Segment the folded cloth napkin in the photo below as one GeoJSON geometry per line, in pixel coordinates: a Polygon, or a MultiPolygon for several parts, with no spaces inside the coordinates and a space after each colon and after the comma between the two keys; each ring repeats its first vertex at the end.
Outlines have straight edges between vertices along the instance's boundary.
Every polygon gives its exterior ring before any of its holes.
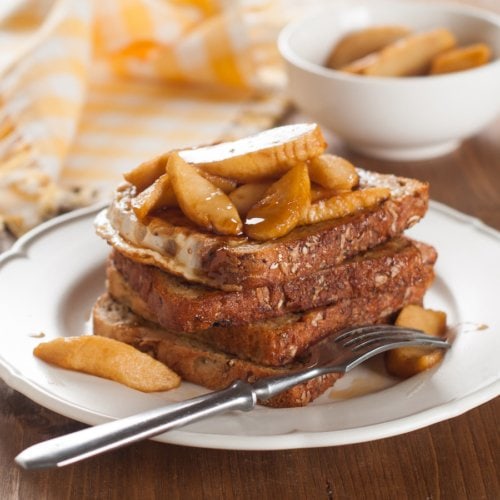
{"type": "Polygon", "coordinates": [[[76,0],[19,0],[0,8],[0,93],[0,232],[16,236],[56,214],[107,196],[122,173],[144,160],[169,149],[213,142],[243,136],[269,127],[284,113],[287,103],[282,91],[284,78],[275,45],[278,30],[295,12],[298,2],[289,1],[286,10],[279,0],[98,0],[91,2],[76,0]]]}
{"type": "Polygon", "coordinates": [[[12,11],[3,12],[4,16],[0,25],[1,42],[9,45],[1,50],[0,70],[0,225],[18,235],[54,213],[61,202],[57,183],[63,159],[74,135],[85,94],[85,78],[90,58],[90,10],[80,2],[50,2],[41,0],[14,4],[12,11]]]}

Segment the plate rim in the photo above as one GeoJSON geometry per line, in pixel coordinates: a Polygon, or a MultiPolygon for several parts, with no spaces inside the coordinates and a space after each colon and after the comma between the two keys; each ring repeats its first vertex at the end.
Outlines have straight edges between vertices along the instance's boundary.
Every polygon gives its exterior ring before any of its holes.
{"type": "MultiPolygon", "coordinates": [[[[410,415],[373,424],[345,429],[324,431],[298,431],[269,435],[242,435],[194,432],[183,430],[174,430],[152,438],[163,443],[216,449],[237,450],[277,450],[346,445],[386,438],[417,430],[441,421],[458,416],[497,397],[500,393],[500,379],[497,379],[466,395],[410,415]]],[[[90,410],[48,391],[42,386],[26,378],[0,354],[0,376],[8,386],[24,395],[36,403],[59,414],[88,425],[94,425],[114,419],[99,412],[90,410]]],[[[29,258],[30,246],[50,231],[69,223],[93,216],[106,207],[109,202],[101,202],[96,204],[64,214],[41,224],[18,239],[10,249],[0,255],[0,271],[14,258],[29,258]]],[[[429,208],[467,224],[500,242],[500,231],[487,225],[480,219],[464,213],[437,201],[430,200],[429,208]]]]}

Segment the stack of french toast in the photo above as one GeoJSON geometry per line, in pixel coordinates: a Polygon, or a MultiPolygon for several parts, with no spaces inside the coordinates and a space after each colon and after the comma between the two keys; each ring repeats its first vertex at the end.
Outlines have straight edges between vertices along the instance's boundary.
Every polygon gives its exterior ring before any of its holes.
{"type": "MultiPolygon", "coordinates": [[[[298,124],[272,129],[252,137],[215,145],[169,152],[142,164],[125,175],[125,182],[118,187],[111,205],[96,220],[97,231],[112,247],[107,266],[107,290],[96,302],[93,313],[94,334],[116,338],[152,355],[178,373],[182,379],[212,389],[224,388],[237,378],[250,381],[299,369],[307,359],[308,347],[350,326],[389,322],[407,304],[420,304],[432,281],[436,252],[432,247],[403,236],[404,231],[424,217],[428,204],[428,184],[416,180],[357,169],[344,159],[325,153],[326,143],[317,124],[298,124]]],[[[265,403],[274,407],[306,406],[330,387],[340,375],[330,374],[297,386],[265,403]]]]}

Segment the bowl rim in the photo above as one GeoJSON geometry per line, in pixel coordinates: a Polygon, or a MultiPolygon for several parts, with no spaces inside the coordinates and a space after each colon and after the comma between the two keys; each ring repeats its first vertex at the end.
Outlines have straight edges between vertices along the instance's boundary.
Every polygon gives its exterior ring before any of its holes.
{"type": "Polygon", "coordinates": [[[500,32],[500,15],[488,10],[472,6],[446,2],[440,2],[429,4],[417,3],[413,1],[379,0],[358,0],[353,3],[337,5],[333,4],[320,6],[312,9],[306,14],[288,23],[279,33],[277,44],[279,52],[285,61],[307,72],[330,79],[351,82],[358,84],[399,85],[411,85],[417,83],[421,85],[431,85],[441,82],[449,84],[454,80],[461,80],[467,77],[472,78],[496,69],[500,70],[500,56],[482,66],[458,72],[435,75],[431,78],[427,75],[400,77],[371,76],[351,74],[316,64],[300,56],[290,47],[289,40],[299,27],[310,20],[323,15],[328,11],[341,10],[348,10],[364,6],[375,8],[380,5],[396,6],[398,8],[404,8],[408,7],[445,12],[453,12],[489,22],[500,32]]]}

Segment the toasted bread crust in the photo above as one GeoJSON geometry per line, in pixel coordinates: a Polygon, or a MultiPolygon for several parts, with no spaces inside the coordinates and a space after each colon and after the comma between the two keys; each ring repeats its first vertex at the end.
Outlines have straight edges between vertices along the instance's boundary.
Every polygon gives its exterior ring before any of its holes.
{"type": "Polygon", "coordinates": [[[346,298],[392,291],[391,289],[411,286],[420,282],[424,273],[423,266],[434,264],[435,250],[421,243],[422,252],[412,241],[405,238],[397,238],[333,267],[302,277],[269,286],[246,288],[239,292],[226,292],[200,285],[191,284],[173,276],[153,266],[147,266],[133,261],[117,252],[113,252],[108,267],[108,278],[110,291],[119,286],[119,278],[114,274],[118,271],[130,287],[148,306],[161,326],[181,332],[191,332],[219,326],[225,327],[242,325],[294,312],[325,306],[346,298]]]}
{"type": "MultiPolygon", "coordinates": [[[[288,373],[292,369],[300,368],[299,364],[279,368],[264,366],[236,358],[210,348],[189,337],[170,333],[132,313],[127,307],[115,301],[105,293],[97,301],[93,310],[93,322],[94,334],[116,339],[127,343],[149,354],[167,365],[185,380],[212,389],[220,389],[226,387],[235,380],[239,379],[252,382],[260,378],[288,373]]],[[[289,407],[306,406],[331,386],[342,374],[335,373],[316,378],[295,387],[269,400],[264,404],[274,407],[289,407]]]]}
{"type": "Polygon", "coordinates": [[[173,210],[161,211],[146,224],[138,222],[130,207],[130,200],[133,195],[133,188],[126,184],[117,189],[116,197],[109,211],[98,216],[96,226],[98,233],[120,252],[134,260],[145,264],[154,265],[166,271],[192,281],[229,291],[241,290],[245,287],[259,287],[300,277],[338,264],[346,259],[395,237],[420,220],[426,212],[428,204],[428,184],[414,180],[358,170],[361,178],[360,188],[371,186],[387,186],[391,192],[391,198],[371,209],[366,209],[349,216],[297,228],[282,238],[262,243],[249,240],[244,237],[224,237],[202,232],[173,210]]]}
{"type": "MultiPolygon", "coordinates": [[[[299,313],[291,313],[275,318],[234,326],[218,326],[194,332],[188,335],[220,350],[263,365],[278,366],[288,363],[306,350],[308,346],[332,332],[346,327],[385,321],[404,306],[411,303],[420,304],[424,295],[433,278],[432,266],[425,266],[421,271],[415,285],[394,287],[385,292],[380,292],[342,300],[332,305],[299,313]]],[[[113,279],[109,283],[108,292],[113,298],[129,307],[134,313],[154,323],[159,324],[158,316],[126,282],[117,272],[113,279]]],[[[175,330],[167,329],[172,334],[176,334],[175,330]]]]}

